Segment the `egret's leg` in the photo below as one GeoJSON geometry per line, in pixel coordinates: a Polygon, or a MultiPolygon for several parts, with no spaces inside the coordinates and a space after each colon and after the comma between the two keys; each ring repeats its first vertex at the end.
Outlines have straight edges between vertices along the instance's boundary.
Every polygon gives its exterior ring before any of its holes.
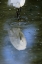
{"type": "Polygon", "coordinates": [[[17,16],[18,20],[22,19],[20,17],[21,7],[19,8],[17,8],[17,16]]]}
{"type": "Polygon", "coordinates": [[[21,11],[21,6],[19,9],[20,13],[21,11]]]}
{"type": "Polygon", "coordinates": [[[18,7],[17,9],[17,13],[16,11],[17,15],[17,19],[18,18],[20,14],[19,9],[18,7]]]}

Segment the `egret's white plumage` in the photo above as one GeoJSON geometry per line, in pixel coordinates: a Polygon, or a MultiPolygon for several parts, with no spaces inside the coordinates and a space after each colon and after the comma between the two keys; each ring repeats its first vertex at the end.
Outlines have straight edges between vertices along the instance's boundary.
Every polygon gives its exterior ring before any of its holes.
{"type": "Polygon", "coordinates": [[[26,43],[27,45],[26,40],[23,34],[20,29],[21,28],[12,28],[12,30],[8,30],[8,34],[9,34],[10,41],[14,47],[18,50],[22,50],[26,49],[26,43]]]}
{"type": "Polygon", "coordinates": [[[8,0],[8,4],[10,7],[10,5],[15,7],[18,8],[22,7],[25,3],[25,0],[8,0]]]}

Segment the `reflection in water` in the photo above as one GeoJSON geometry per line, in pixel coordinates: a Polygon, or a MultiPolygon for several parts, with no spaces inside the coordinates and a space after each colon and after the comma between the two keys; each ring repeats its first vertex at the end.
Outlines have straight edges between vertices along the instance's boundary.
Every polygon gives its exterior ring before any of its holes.
{"type": "Polygon", "coordinates": [[[4,59],[4,61],[8,64],[24,64],[24,61],[26,57],[26,52],[24,51],[18,51],[14,50],[10,47],[5,46],[3,49],[3,53],[2,51],[4,59]],[[14,52],[13,53],[13,51],[14,51],[14,52]]]}
{"type": "Polygon", "coordinates": [[[23,34],[20,29],[21,28],[13,28],[10,30],[9,28],[8,32],[10,40],[14,47],[18,50],[24,50],[26,47],[26,43],[27,45],[26,40],[23,34]]]}
{"type": "Polygon", "coordinates": [[[14,47],[18,50],[22,50],[26,49],[26,44],[27,46],[26,40],[23,34],[20,29],[21,28],[17,28],[13,27],[15,28],[10,28],[9,25],[8,26],[6,23],[5,28],[8,32],[8,33],[10,40],[10,41],[14,47]]]}
{"type": "MultiPolygon", "coordinates": [[[[31,64],[31,62],[33,59],[35,57],[33,53],[29,51],[30,48],[32,51],[31,46],[33,46],[33,44],[35,40],[35,37],[37,35],[36,29],[37,30],[36,26],[34,26],[33,24],[32,25],[28,25],[27,27],[24,28],[21,28],[21,30],[22,31],[25,37],[27,42],[27,48],[24,50],[23,51],[19,51],[15,49],[11,44],[10,42],[9,36],[6,35],[4,38],[4,42],[3,42],[5,44],[4,47],[2,48],[2,55],[4,59],[5,64],[31,64]],[[28,48],[28,49],[27,49],[28,48]]],[[[7,25],[4,25],[7,26],[7,25]]],[[[5,27],[4,27],[5,30],[5,27]]],[[[12,30],[12,28],[11,29],[12,30]]],[[[7,31],[9,31],[7,30],[7,31]]],[[[7,27],[8,28],[8,27],[7,27]]]]}

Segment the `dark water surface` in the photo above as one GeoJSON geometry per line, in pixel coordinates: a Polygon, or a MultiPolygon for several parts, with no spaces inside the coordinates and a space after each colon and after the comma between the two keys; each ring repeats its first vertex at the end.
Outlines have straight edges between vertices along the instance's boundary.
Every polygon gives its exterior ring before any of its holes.
{"type": "Polygon", "coordinates": [[[22,6],[21,16],[21,20],[19,21],[17,20],[16,15],[16,9],[13,7],[8,7],[7,4],[7,0],[0,0],[0,64],[42,64],[42,0],[26,0],[26,2],[24,6],[23,8],[22,6]],[[17,27],[21,29],[26,39],[27,43],[27,48],[25,50],[19,51],[14,48],[11,43],[9,37],[7,30],[9,28],[13,29],[11,28],[13,27],[17,27]]]}

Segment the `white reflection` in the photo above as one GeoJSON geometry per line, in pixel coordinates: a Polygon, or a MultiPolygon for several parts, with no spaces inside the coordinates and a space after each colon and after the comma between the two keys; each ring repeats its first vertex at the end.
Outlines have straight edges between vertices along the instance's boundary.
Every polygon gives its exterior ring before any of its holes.
{"type": "Polygon", "coordinates": [[[20,29],[21,28],[10,28],[8,24],[5,24],[4,27],[4,29],[8,31],[8,33],[10,41],[14,47],[18,50],[25,50],[27,45],[27,43],[24,35],[20,29]]]}
{"type": "Polygon", "coordinates": [[[8,32],[10,40],[10,41],[14,47],[18,50],[22,50],[26,49],[26,43],[27,45],[26,40],[23,34],[20,29],[21,28],[11,28],[13,29],[9,29],[8,32]]]}
{"type": "MultiPolygon", "coordinates": [[[[29,48],[32,50],[31,48],[33,45],[34,42],[35,42],[35,38],[37,34],[37,27],[35,25],[32,24],[32,25],[29,25],[27,27],[21,28],[21,31],[20,28],[12,28],[5,24],[4,29],[8,31],[9,36],[5,36],[4,41],[5,42],[4,45],[7,43],[7,45],[3,47],[3,49],[2,49],[2,55],[3,55],[5,61],[4,62],[6,62],[6,64],[27,64],[26,62],[28,62],[28,64],[31,64],[31,62],[33,60],[34,56],[32,52],[29,52],[29,48]],[[16,47],[17,47],[17,45],[20,46],[20,40],[21,40],[21,38],[23,38],[26,39],[25,45],[24,44],[22,44],[24,46],[27,44],[27,48],[25,50],[20,51],[16,50],[17,48],[16,47]],[[10,42],[17,42],[15,43],[16,46],[15,48],[11,44],[9,44],[10,42]],[[19,34],[19,32],[22,34],[19,34]],[[9,39],[10,38],[10,40],[9,39]],[[9,42],[9,41],[11,41],[9,42]],[[30,47],[28,48],[28,47],[30,47]],[[10,28],[11,28],[11,29],[10,28]],[[24,35],[23,35],[24,34],[24,35]],[[21,36],[22,35],[22,36],[21,36]],[[21,37],[20,36],[21,36],[21,37]],[[18,43],[18,44],[17,43],[18,43]],[[16,48],[16,49],[15,49],[16,48]]],[[[23,43],[24,43],[24,42],[23,43]]],[[[13,44],[14,45],[14,44],[13,44]]]]}

